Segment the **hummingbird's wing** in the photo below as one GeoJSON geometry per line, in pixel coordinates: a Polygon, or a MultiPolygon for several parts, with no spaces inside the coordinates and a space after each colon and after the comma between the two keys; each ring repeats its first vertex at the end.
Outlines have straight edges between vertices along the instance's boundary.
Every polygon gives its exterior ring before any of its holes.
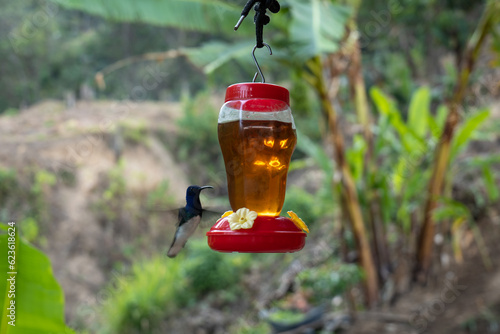
{"type": "Polygon", "coordinates": [[[197,215],[193,216],[188,214],[188,212],[182,207],[179,211],[179,222],[174,237],[172,244],[167,254],[168,257],[172,258],[176,256],[180,252],[187,242],[188,238],[194,233],[200,222],[201,216],[197,215]]]}
{"type": "Polygon", "coordinates": [[[217,221],[219,219],[220,219],[224,212],[223,210],[219,211],[209,210],[203,209],[202,214],[201,223],[200,221],[200,226],[206,228],[212,227],[217,221]]]}
{"type": "Polygon", "coordinates": [[[185,208],[169,209],[161,208],[155,207],[157,208],[148,208],[147,210],[151,215],[159,217],[162,221],[173,225],[176,220],[177,222],[176,229],[173,240],[167,255],[172,258],[176,256],[180,252],[187,242],[188,239],[195,233],[198,226],[200,226],[207,229],[214,225],[217,220],[222,216],[224,210],[216,211],[220,209],[216,206],[215,210],[209,210],[203,209],[201,215],[196,216],[187,212],[185,208]]]}

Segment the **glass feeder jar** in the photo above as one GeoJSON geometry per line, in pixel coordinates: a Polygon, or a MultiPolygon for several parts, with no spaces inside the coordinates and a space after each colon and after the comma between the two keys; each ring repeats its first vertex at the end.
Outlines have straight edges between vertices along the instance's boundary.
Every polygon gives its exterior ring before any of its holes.
{"type": "Polygon", "coordinates": [[[239,83],[227,88],[225,102],[220,111],[218,122],[218,136],[225,164],[228,186],[229,202],[234,212],[241,208],[246,208],[257,213],[258,217],[251,229],[231,231],[226,218],[220,219],[207,234],[211,248],[221,251],[256,252],[293,252],[301,249],[305,243],[305,235],[289,218],[279,217],[285,198],[287,175],[290,162],[297,140],[295,126],[289,103],[289,91],[284,87],[263,83],[239,83]]]}

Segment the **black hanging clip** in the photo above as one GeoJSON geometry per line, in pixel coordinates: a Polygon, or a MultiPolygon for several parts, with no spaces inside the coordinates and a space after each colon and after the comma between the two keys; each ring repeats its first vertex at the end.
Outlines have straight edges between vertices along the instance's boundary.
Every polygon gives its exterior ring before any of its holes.
{"type": "Polygon", "coordinates": [[[265,44],[263,41],[263,26],[270,22],[270,17],[266,13],[267,8],[273,13],[278,13],[280,9],[280,6],[277,0],[248,0],[242,11],[241,16],[234,28],[235,32],[238,29],[244,19],[249,13],[253,6],[255,5],[254,9],[256,13],[254,17],[254,22],[256,26],[256,47],[261,48],[265,46],[265,44]]]}

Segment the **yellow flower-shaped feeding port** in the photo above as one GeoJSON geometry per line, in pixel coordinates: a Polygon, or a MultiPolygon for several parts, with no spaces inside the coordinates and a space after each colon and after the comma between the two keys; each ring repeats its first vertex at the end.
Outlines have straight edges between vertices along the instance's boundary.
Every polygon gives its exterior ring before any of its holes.
{"type": "Polygon", "coordinates": [[[246,208],[240,208],[234,213],[228,215],[228,219],[230,228],[232,230],[245,229],[251,229],[257,216],[257,213],[246,208]]]}
{"type": "Polygon", "coordinates": [[[229,215],[233,214],[233,211],[226,211],[221,217],[220,219],[222,219],[229,216],[229,215]]]}
{"type": "Polygon", "coordinates": [[[302,220],[302,219],[297,216],[293,211],[287,211],[287,213],[290,217],[294,224],[300,229],[308,233],[309,233],[309,230],[307,226],[302,220]]]}

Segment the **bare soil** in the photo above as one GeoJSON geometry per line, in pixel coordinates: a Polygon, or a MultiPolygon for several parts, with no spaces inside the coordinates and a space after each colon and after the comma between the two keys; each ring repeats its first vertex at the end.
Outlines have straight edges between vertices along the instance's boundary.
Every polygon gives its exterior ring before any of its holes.
{"type": "MultiPolygon", "coordinates": [[[[19,169],[29,167],[35,170],[44,169],[57,174],[62,170],[73,175],[75,182],[71,185],[59,182],[45,194],[53,220],[49,226],[43,226],[41,232],[49,241],[43,248],[51,260],[54,273],[65,293],[67,318],[70,324],[76,317],[76,313],[83,306],[91,307],[98,302],[96,295],[109,278],[110,271],[104,256],[110,249],[122,247],[118,233],[109,233],[97,220],[91,208],[92,195],[100,184],[103,175],[117,164],[117,154],[125,159],[124,172],[129,192],[146,193],[163,181],[167,181],[170,189],[186,189],[188,185],[187,175],[176,161],[173,146],[168,147],[169,140],[176,137],[176,121],[180,114],[180,105],[173,103],[141,103],[105,101],[78,102],[74,107],[69,109],[60,101],[44,101],[14,116],[0,116],[0,167],[19,169]],[[147,145],[136,145],[125,142],[127,138],[117,137],[117,129],[124,121],[130,129],[139,126],[147,129],[147,145]],[[167,142],[159,140],[167,138],[167,142]]],[[[184,192],[171,191],[166,195],[174,197],[176,202],[183,203],[184,192]]]]}

